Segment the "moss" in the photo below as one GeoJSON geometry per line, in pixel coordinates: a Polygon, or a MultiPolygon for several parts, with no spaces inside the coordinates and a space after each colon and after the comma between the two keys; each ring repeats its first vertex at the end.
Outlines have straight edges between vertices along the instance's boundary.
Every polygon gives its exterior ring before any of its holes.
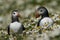
{"type": "Polygon", "coordinates": [[[56,21],[55,23],[60,25],[60,20],[56,21]]]}

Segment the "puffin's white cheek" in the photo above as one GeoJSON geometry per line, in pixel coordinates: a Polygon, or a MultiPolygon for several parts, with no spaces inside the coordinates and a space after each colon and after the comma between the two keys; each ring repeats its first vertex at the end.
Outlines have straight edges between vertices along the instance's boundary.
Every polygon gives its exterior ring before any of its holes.
{"type": "Polygon", "coordinates": [[[18,14],[18,12],[13,12],[16,13],[12,15],[14,16],[17,16],[18,14]]]}
{"type": "Polygon", "coordinates": [[[38,11],[39,14],[43,14],[45,12],[42,12],[38,11]]]}
{"type": "Polygon", "coordinates": [[[15,16],[17,16],[17,13],[15,13],[15,16]]]}
{"type": "Polygon", "coordinates": [[[14,15],[13,13],[13,16],[17,16],[16,12],[14,15]]]}

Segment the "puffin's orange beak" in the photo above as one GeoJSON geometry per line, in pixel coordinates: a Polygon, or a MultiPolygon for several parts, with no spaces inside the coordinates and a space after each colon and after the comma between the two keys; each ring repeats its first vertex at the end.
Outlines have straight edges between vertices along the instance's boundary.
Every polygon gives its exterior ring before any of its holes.
{"type": "Polygon", "coordinates": [[[20,17],[20,14],[18,12],[17,17],[20,17]]]}
{"type": "Polygon", "coordinates": [[[37,18],[41,15],[36,11],[35,16],[37,18]]]}
{"type": "Polygon", "coordinates": [[[18,12],[17,17],[18,17],[22,18],[20,14],[18,12]]]}

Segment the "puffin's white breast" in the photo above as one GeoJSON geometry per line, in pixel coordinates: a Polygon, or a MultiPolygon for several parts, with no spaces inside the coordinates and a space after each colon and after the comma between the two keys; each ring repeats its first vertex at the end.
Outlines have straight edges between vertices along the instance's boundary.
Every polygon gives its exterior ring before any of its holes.
{"type": "Polygon", "coordinates": [[[10,30],[15,31],[13,32],[18,32],[19,28],[20,30],[21,25],[22,24],[18,22],[14,22],[10,24],[10,30]]]}
{"type": "Polygon", "coordinates": [[[52,26],[53,22],[53,20],[51,18],[47,17],[46,17],[41,20],[39,25],[42,27],[48,27],[52,26]]]}

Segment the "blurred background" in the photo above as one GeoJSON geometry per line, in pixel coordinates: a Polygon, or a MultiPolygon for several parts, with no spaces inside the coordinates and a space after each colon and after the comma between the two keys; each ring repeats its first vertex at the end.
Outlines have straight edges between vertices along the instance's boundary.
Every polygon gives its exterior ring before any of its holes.
{"type": "MultiPolygon", "coordinates": [[[[4,34],[5,36],[1,37],[3,34],[1,32],[5,32],[5,30],[6,30],[7,26],[11,22],[11,12],[12,10],[17,9],[18,9],[22,18],[20,18],[20,21],[25,25],[26,24],[26,28],[28,23],[27,22],[31,19],[31,20],[35,20],[33,19],[34,18],[34,14],[36,9],[37,9],[39,6],[43,6],[46,7],[48,9],[51,18],[55,21],[56,21],[56,25],[55,26],[57,25],[60,26],[60,0],[0,0],[0,30],[1,30],[0,33],[1,35],[0,35],[0,40],[4,40],[3,37],[5,38],[6,36],[5,34],[7,33],[4,34]],[[23,20],[23,19],[25,19],[23,20]],[[27,20],[28,20],[28,21],[27,20]],[[26,22],[27,21],[27,22],[26,22]]],[[[51,40],[60,40],[60,36],[59,36],[52,38],[51,40]]],[[[45,40],[48,40],[48,38],[45,39],[45,40]]],[[[44,39],[41,39],[44,40],[44,39]]],[[[30,23],[31,24],[31,23],[30,23]]],[[[32,26],[32,25],[31,25],[32,26]]],[[[60,33],[59,33],[60,34],[60,33]]],[[[7,39],[6,40],[7,40],[7,39]]],[[[49,40],[50,40],[50,39],[49,40]]]]}

